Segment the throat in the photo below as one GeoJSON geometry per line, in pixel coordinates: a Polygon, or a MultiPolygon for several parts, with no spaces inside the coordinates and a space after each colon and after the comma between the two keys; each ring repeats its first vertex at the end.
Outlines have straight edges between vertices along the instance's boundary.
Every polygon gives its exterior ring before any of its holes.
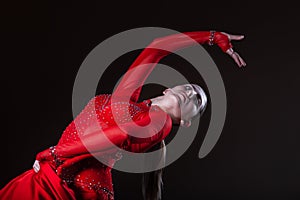
{"type": "Polygon", "coordinates": [[[150,105],[153,105],[157,106],[162,110],[168,114],[172,119],[173,123],[177,124],[180,120],[174,112],[178,109],[174,108],[174,104],[170,102],[163,96],[159,96],[152,99],[151,98],[152,104],[150,105]]]}

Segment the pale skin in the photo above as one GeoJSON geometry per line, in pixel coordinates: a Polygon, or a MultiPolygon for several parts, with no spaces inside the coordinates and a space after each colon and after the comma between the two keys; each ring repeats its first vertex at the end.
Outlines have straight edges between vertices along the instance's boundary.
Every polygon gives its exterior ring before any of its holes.
{"type": "MultiPolygon", "coordinates": [[[[242,59],[240,55],[231,48],[227,50],[226,53],[232,57],[232,58],[239,67],[245,67],[246,65],[245,61],[242,59]]],[[[223,32],[222,33],[226,35],[227,35],[227,36],[229,40],[229,41],[242,40],[244,37],[244,35],[236,35],[230,34],[223,32]]]]}
{"type": "MultiPolygon", "coordinates": [[[[196,92],[190,84],[186,84],[182,85],[179,85],[172,88],[169,88],[164,91],[162,96],[154,97],[156,98],[151,99],[153,105],[160,107],[164,111],[171,117],[174,124],[180,124],[181,126],[188,127],[191,125],[192,118],[199,113],[199,101],[201,101],[197,96],[196,92]]],[[[236,52],[231,48],[225,52],[235,61],[239,68],[247,66],[245,62],[237,52],[236,52]]],[[[223,34],[227,35],[229,41],[237,40],[241,40],[245,37],[242,35],[234,35],[222,32],[223,34]]]]}
{"type": "Polygon", "coordinates": [[[174,124],[179,124],[182,126],[189,127],[191,124],[192,118],[198,114],[200,110],[201,99],[199,99],[197,93],[193,88],[191,84],[186,84],[182,85],[179,85],[172,88],[169,88],[164,91],[162,96],[154,97],[156,98],[151,99],[152,103],[152,105],[155,105],[159,107],[164,111],[171,117],[174,124]]]}

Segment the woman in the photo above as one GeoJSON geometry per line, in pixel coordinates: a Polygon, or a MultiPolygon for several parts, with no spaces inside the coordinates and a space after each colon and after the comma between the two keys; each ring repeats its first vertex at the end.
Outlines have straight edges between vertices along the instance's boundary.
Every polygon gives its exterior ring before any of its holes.
{"type": "MultiPolygon", "coordinates": [[[[79,115],[69,125],[65,130],[57,145],[41,152],[36,157],[36,161],[32,169],[20,175],[7,184],[0,192],[0,199],[114,199],[111,172],[111,167],[120,157],[114,145],[126,150],[134,152],[144,152],[156,144],[163,143],[164,138],[169,134],[173,124],[179,124],[186,127],[190,126],[193,117],[204,112],[207,101],[204,91],[197,84],[186,84],[166,89],[162,96],[137,102],[142,88],[134,89],[142,85],[149,74],[160,60],[172,52],[193,45],[191,38],[201,44],[216,44],[233,58],[239,67],[245,66],[245,62],[232,48],[230,40],[239,40],[244,37],[213,31],[200,31],[172,35],[154,40],[137,58],[134,63],[130,66],[129,71],[134,72],[134,77],[130,73],[126,73],[113,95],[99,95],[92,99],[79,115]],[[92,153],[106,159],[111,166],[104,165],[95,158],[92,153]],[[151,126],[141,130],[135,130],[136,125],[145,126],[151,122],[151,126]],[[115,145],[108,142],[105,138],[109,138],[115,145]],[[147,67],[138,68],[138,67],[147,64],[147,67]],[[122,129],[117,125],[122,123],[122,129]],[[167,47],[169,51],[161,49],[167,47]],[[159,125],[163,122],[163,127],[159,125]],[[139,135],[144,137],[134,137],[139,135]]],[[[150,190],[145,189],[144,196],[148,199],[157,199],[160,195],[160,179],[161,173],[157,172],[153,178],[156,185],[152,185],[150,190]]]]}

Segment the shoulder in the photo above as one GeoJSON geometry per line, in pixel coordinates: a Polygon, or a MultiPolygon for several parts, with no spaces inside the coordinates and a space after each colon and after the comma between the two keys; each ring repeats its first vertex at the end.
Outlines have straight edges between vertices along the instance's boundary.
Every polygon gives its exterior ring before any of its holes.
{"type": "Polygon", "coordinates": [[[172,127],[172,120],[170,116],[165,112],[163,110],[156,106],[151,106],[149,112],[145,112],[140,115],[138,120],[134,122],[140,127],[136,131],[138,136],[142,136],[142,138],[137,137],[133,137],[135,142],[136,141],[142,142],[149,141],[155,141],[164,139],[169,133],[171,131],[172,127]]]}

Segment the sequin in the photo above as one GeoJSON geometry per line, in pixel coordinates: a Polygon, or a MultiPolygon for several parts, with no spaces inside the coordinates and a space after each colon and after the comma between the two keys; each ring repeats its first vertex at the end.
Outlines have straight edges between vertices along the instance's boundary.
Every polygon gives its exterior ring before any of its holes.
{"type": "MultiPolygon", "coordinates": [[[[151,103],[151,101],[147,100],[140,103],[129,102],[121,101],[111,103],[111,95],[105,94],[103,95],[99,95],[89,101],[89,102],[80,114],[68,126],[63,133],[58,145],[67,143],[69,141],[80,141],[80,136],[84,134],[86,129],[96,124],[101,126],[102,129],[114,126],[121,123],[126,123],[136,119],[142,114],[149,111],[151,103]]],[[[102,199],[106,199],[113,200],[113,187],[110,167],[104,165],[91,156],[89,158],[73,163],[67,168],[63,168],[61,172],[60,177],[67,183],[85,191],[88,190],[96,192],[102,199]]],[[[118,160],[122,158],[122,154],[119,152],[115,152],[114,154],[110,154],[105,157],[113,165],[118,160]]],[[[120,148],[126,148],[126,142],[120,148]]]]}

